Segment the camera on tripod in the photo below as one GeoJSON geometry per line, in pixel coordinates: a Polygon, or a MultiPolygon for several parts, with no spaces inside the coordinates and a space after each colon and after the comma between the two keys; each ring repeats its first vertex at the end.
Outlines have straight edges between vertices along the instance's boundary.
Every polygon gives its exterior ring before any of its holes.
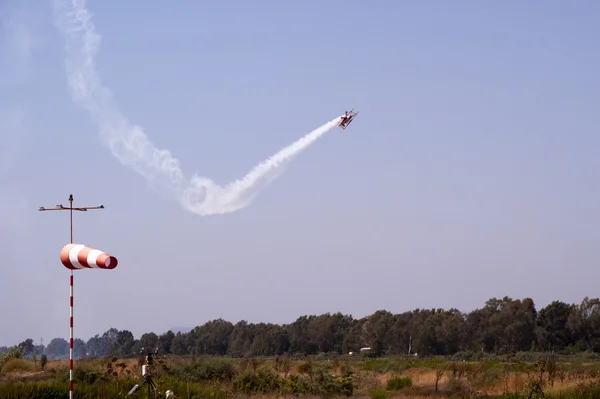
{"type": "MultiPolygon", "coordinates": [[[[155,397],[158,393],[158,389],[156,385],[152,379],[150,370],[154,362],[153,356],[158,354],[158,348],[155,349],[154,352],[145,351],[145,348],[141,348],[140,353],[141,354],[145,352],[146,353],[145,362],[142,366],[142,375],[144,378],[144,382],[141,384],[135,384],[133,388],[127,393],[126,398],[132,395],[144,385],[146,384],[148,387],[148,398],[155,397]]],[[[169,390],[166,392],[167,398],[173,397],[173,392],[169,390]]]]}
{"type": "MultiPolygon", "coordinates": [[[[153,352],[146,352],[146,358],[145,356],[146,364],[142,366],[142,376],[146,377],[151,375],[150,374],[150,369],[154,362],[153,355],[155,355],[159,352],[157,347],[153,352]]],[[[145,350],[144,349],[143,347],[141,351],[145,350]]]]}

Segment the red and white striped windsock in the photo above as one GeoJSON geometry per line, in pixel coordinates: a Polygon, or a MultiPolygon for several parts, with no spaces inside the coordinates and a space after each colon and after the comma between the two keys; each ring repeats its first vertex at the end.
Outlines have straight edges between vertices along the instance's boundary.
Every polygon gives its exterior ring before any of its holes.
{"type": "Polygon", "coordinates": [[[112,269],[116,268],[118,261],[115,257],[102,251],[86,246],[79,244],[68,244],[60,251],[60,258],[63,265],[70,270],[87,269],[91,268],[98,269],[112,269]]]}

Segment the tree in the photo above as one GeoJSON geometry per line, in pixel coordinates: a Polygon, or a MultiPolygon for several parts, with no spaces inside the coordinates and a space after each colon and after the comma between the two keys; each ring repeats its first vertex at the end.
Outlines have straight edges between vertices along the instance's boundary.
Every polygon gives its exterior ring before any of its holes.
{"type": "Polygon", "coordinates": [[[133,334],[128,330],[122,330],[117,332],[116,337],[116,341],[117,351],[120,357],[129,357],[133,355],[133,349],[135,341],[133,334]]]}
{"type": "Polygon", "coordinates": [[[69,343],[65,339],[61,338],[55,338],[51,340],[46,349],[46,354],[49,360],[54,360],[65,359],[69,357],[69,343]]]}
{"type": "Polygon", "coordinates": [[[579,350],[590,350],[595,352],[600,351],[600,299],[596,298],[591,298],[585,297],[579,305],[575,306],[567,321],[567,327],[570,332],[572,340],[579,350]]]}
{"type": "Polygon", "coordinates": [[[173,338],[171,342],[170,350],[172,355],[185,355],[191,353],[191,348],[188,344],[188,335],[178,332],[173,338]]]}
{"type": "Polygon", "coordinates": [[[577,311],[574,305],[569,305],[561,301],[554,301],[540,311],[536,323],[538,328],[536,330],[537,339],[542,350],[561,350],[573,343],[571,332],[568,327],[568,321],[571,315],[577,311]]]}
{"type": "Polygon", "coordinates": [[[233,324],[222,319],[217,319],[208,322],[201,326],[198,326],[189,333],[193,341],[194,350],[198,353],[213,355],[225,355],[228,349],[230,336],[234,328],[233,324]]]}
{"type": "Polygon", "coordinates": [[[86,355],[90,357],[102,357],[107,353],[107,349],[104,344],[104,340],[97,334],[88,340],[86,344],[86,355]]]}
{"type": "Polygon", "coordinates": [[[87,347],[86,342],[79,338],[75,338],[73,344],[73,355],[74,359],[79,359],[87,357],[87,347]]]}
{"type": "Polygon", "coordinates": [[[159,350],[161,350],[163,354],[170,354],[171,352],[171,346],[173,339],[175,336],[174,332],[170,330],[165,333],[159,336],[158,339],[159,350]]]}
{"type": "Polygon", "coordinates": [[[135,356],[139,355],[142,351],[145,353],[150,352],[154,352],[158,346],[158,337],[155,333],[151,332],[152,333],[146,333],[141,336],[139,340],[135,344],[133,350],[135,356]]]}
{"type": "Polygon", "coordinates": [[[17,347],[22,351],[23,357],[27,358],[32,356],[34,353],[34,348],[33,339],[29,338],[24,341],[20,343],[19,343],[17,347]]]}
{"type": "MultiPolygon", "coordinates": [[[[578,305],[555,301],[538,311],[532,298],[517,299],[503,298],[489,298],[481,308],[466,313],[453,309],[416,309],[398,314],[385,310],[380,310],[367,317],[358,319],[339,313],[326,313],[319,315],[305,315],[288,324],[256,323],[241,321],[235,324],[222,319],[212,320],[196,327],[187,333],[168,331],[159,336],[153,332],[144,333],[137,341],[130,331],[111,328],[101,335],[97,334],[86,341],[74,339],[74,358],[116,355],[122,357],[138,356],[143,347],[145,352],[153,352],[157,347],[163,354],[184,355],[276,356],[289,355],[314,355],[320,353],[340,353],[357,352],[363,347],[372,347],[372,355],[412,354],[449,356],[464,351],[505,354],[528,350],[561,351],[587,350],[600,352],[600,299],[586,297],[578,305]]],[[[45,351],[42,345],[33,345],[33,340],[27,339],[12,348],[0,347],[0,354],[11,350],[27,356],[40,355],[45,351]]],[[[68,357],[69,350],[67,341],[55,337],[46,348],[48,359],[63,359],[68,357]]]]}

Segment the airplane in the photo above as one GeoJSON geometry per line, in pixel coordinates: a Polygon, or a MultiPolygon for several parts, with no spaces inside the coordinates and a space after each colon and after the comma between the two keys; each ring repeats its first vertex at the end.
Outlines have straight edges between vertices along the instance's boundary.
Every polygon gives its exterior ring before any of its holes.
{"type": "Polygon", "coordinates": [[[345,130],[346,127],[353,121],[355,117],[359,112],[352,113],[353,109],[349,110],[351,111],[346,111],[341,120],[338,126],[345,130]]]}

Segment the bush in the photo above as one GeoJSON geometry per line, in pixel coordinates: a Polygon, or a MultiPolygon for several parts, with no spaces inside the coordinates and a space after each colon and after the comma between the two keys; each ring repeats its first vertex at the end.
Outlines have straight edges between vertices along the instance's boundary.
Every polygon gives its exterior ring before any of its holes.
{"type": "Polygon", "coordinates": [[[289,377],[287,389],[290,393],[297,396],[317,396],[322,397],[345,396],[352,396],[354,392],[354,384],[351,378],[346,376],[338,377],[324,371],[318,371],[309,374],[309,376],[294,375],[289,377]]]}
{"type": "Polygon", "coordinates": [[[22,351],[19,349],[15,347],[16,348],[11,348],[8,352],[0,353],[0,369],[4,368],[3,367],[9,360],[14,359],[18,359],[22,357],[22,351]]]}
{"type": "Polygon", "coordinates": [[[370,395],[371,397],[371,399],[386,399],[388,398],[388,394],[386,391],[380,390],[373,390],[370,395]]]}
{"type": "Polygon", "coordinates": [[[311,360],[309,359],[308,359],[303,363],[297,366],[297,372],[301,374],[307,374],[311,373],[313,369],[313,365],[311,360]]]}
{"type": "Polygon", "coordinates": [[[84,384],[93,384],[101,379],[102,375],[100,371],[92,369],[89,365],[85,364],[78,364],[73,371],[73,376],[75,381],[80,382],[84,384]]]}
{"type": "Polygon", "coordinates": [[[12,358],[5,362],[1,369],[2,373],[7,373],[13,371],[34,371],[34,366],[31,362],[24,359],[18,358],[12,358]]]}
{"type": "Polygon", "coordinates": [[[280,395],[291,394],[297,396],[317,396],[325,398],[337,396],[352,396],[354,392],[354,384],[351,378],[346,376],[337,377],[323,370],[311,372],[307,375],[290,375],[287,379],[267,369],[260,369],[255,372],[248,372],[238,375],[233,381],[232,387],[237,392],[249,395],[280,395]]]}
{"type": "Polygon", "coordinates": [[[412,387],[412,380],[410,377],[394,376],[388,380],[387,386],[387,390],[391,391],[395,391],[403,389],[412,387]]]}
{"type": "Polygon", "coordinates": [[[576,387],[571,389],[566,393],[565,397],[576,399],[594,399],[600,397],[600,382],[590,382],[579,383],[576,387]]]}
{"type": "Polygon", "coordinates": [[[464,393],[467,389],[467,387],[465,383],[453,375],[451,375],[449,379],[447,388],[449,392],[456,393],[464,393]]]}
{"type": "Polygon", "coordinates": [[[47,364],[48,360],[48,359],[45,353],[41,356],[40,363],[42,371],[44,370],[47,364]]]}
{"type": "Polygon", "coordinates": [[[230,381],[237,375],[237,371],[233,362],[225,359],[205,359],[186,366],[179,370],[175,370],[175,375],[179,374],[179,376],[186,380],[198,382],[203,381],[230,381]]]}
{"type": "Polygon", "coordinates": [[[247,372],[235,377],[232,385],[234,390],[248,395],[267,394],[273,393],[276,394],[282,394],[285,386],[285,379],[270,371],[264,369],[260,369],[255,372],[247,372]]]}

